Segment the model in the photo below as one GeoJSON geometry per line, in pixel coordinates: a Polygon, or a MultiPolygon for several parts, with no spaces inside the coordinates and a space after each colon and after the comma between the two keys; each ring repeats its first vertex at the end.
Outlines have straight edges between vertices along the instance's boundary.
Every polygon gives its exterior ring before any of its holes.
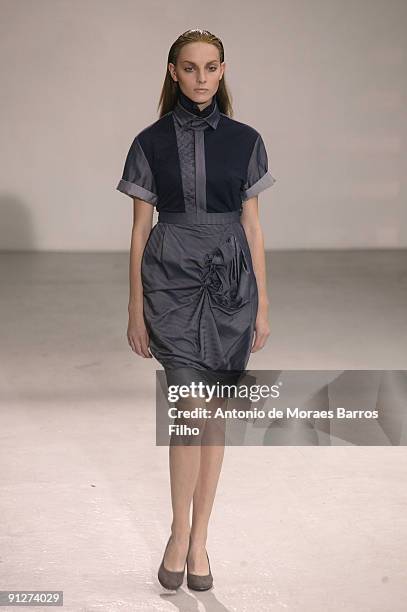
{"type": "MultiPolygon", "coordinates": [[[[269,335],[268,310],[263,236],[258,217],[258,194],[276,181],[268,170],[268,159],[263,139],[256,129],[232,118],[232,107],[224,76],[225,67],[223,43],[209,31],[193,29],[184,33],[174,42],[169,52],[165,79],[159,103],[160,113],[159,119],[138,133],[131,144],[117,189],[134,199],[134,217],[130,257],[130,287],[128,341],[133,351],[145,358],[155,357],[164,368],[168,384],[177,384],[197,379],[213,380],[221,373],[244,371],[251,353],[263,347],[269,335]],[[158,222],[152,227],[154,206],[158,213],[158,222]]],[[[224,454],[223,436],[215,434],[208,422],[203,428],[199,446],[185,437],[186,443],[169,445],[171,493],[173,515],[171,531],[158,572],[158,579],[165,588],[176,589],[182,584],[186,566],[188,587],[205,591],[214,585],[206,545],[209,521],[224,454]],[[190,508],[193,501],[192,522],[190,526],[190,508]]]]}

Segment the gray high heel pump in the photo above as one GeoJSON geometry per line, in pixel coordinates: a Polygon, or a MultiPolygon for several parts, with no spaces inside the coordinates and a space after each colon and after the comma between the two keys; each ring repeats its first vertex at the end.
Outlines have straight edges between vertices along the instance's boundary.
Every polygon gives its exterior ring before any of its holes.
{"type": "Polygon", "coordinates": [[[161,585],[165,588],[171,590],[175,590],[180,587],[183,581],[185,570],[186,562],[185,560],[184,569],[180,571],[171,571],[164,567],[164,561],[165,553],[167,549],[172,536],[170,536],[168,540],[158,572],[158,579],[161,585]]]}
{"type": "Polygon", "coordinates": [[[201,575],[190,573],[188,569],[188,553],[187,556],[187,584],[190,589],[198,591],[202,591],[209,590],[213,585],[213,577],[211,571],[208,553],[206,550],[207,560],[208,558],[209,573],[205,575],[201,575]]]}

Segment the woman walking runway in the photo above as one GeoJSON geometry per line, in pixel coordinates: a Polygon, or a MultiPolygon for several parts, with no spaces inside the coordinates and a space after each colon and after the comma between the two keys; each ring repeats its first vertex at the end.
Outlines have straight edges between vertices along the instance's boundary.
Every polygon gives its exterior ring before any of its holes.
{"type": "MultiPolygon", "coordinates": [[[[179,37],[171,47],[168,58],[168,67],[162,92],[160,118],[137,134],[132,142],[117,189],[134,199],[134,226],[132,243],[128,339],[131,348],[141,356],[150,357],[149,351],[165,369],[168,384],[188,384],[193,380],[216,381],[220,376],[245,371],[251,351],[262,348],[269,333],[268,327],[263,245],[257,214],[257,195],[276,182],[268,170],[267,154],[262,137],[256,129],[232,118],[231,105],[224,78],[224,50],[220,39],[204,30],[190,30],[179,37]],[[151,228],[153,207],[158,211],[158,223],[151,228]],[[256,249],[256,271],[254,265],[253,244],[256,249]]],[[[188,561],[188,586],[200,590],[211,588],[213,581],[205,546],[208,523],[224,450],[217,447],[170,447],[173,517],[172,530],[158,574],[161,584],[167,588],[177,588],[182,582],[185,565],[188,561]],[[189,509],[193,497],[194,515],[192,529],[189,524],[189,509]]]]}

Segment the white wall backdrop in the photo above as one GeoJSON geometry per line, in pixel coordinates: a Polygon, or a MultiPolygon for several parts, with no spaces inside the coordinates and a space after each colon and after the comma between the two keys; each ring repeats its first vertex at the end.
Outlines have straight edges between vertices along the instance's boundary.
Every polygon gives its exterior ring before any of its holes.
{"type": "Polygon", "coordinates": [[[269,153],[270,170],[278,181],[259,197],[266,248],[398,248],[407,246],[406,168],[407,3],[402,0],[355,0],[225,1],[195,2],[180,0],[173,4],[164,1],[96,0],[1,0],[0,51],[1,81],[0,250],[128,250],[132,218],[132,200],[115,190],[130,143],[137,132],[158,118],[157,103],[165,73],[168,48],[180,33],[191,27],[207,28],[222,38],[225,47],[226,75],[233,98],[236,119],[251,124],[262,133],[269,153]]]}

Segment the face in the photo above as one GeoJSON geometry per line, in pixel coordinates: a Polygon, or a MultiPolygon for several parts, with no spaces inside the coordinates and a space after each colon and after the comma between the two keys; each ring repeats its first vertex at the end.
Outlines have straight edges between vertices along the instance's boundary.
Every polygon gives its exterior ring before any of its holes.
{"type": "Polygon", "coordinates": [[[220,63],[219,53],[218,48],[209,43],[203,42],[193,42],[183,46],[178,57],[176,65],[169,63],[168,68],[174,81],[178,81],[181,91],[192,100],[197,103],[201,110],[210,104],[213,96],[217,91],[225,69],[225,62],[220,63]]]}

